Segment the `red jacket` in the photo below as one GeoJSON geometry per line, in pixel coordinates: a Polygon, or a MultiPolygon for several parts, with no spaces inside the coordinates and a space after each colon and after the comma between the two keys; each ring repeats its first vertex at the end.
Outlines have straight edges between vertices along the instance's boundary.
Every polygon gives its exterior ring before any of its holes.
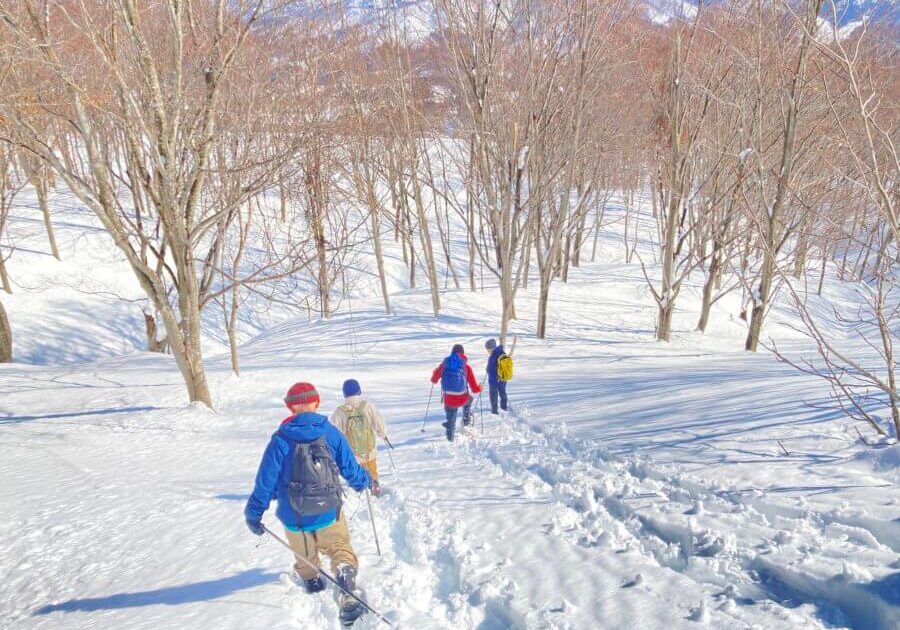
{"type": "MultiPolygon", "coordinates": [[[[471,399],[470,393],[464,394],[444,394],[443,399],[445,406],[453,408],[457,408],[465,406],[471,399]]],[[[468,388],[475,394],[480,393],[482,390],[477,381],[474,372],[469,364],[465,355],[459,355],[466,363],[466,377],[468,384],[468,388]]],[[[444,362],[442,361],[434,371],[431,378],[431,383],[436,384],[440,380],[444,369],[444,362]]]]}

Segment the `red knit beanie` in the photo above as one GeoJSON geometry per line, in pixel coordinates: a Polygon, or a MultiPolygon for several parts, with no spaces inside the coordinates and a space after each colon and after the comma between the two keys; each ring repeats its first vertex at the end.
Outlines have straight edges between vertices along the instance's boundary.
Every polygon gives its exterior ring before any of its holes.
{"type": "Polygon", "coordinates": [[[288,391],[284,399],[285,404],[289,408],[296,405],[303,405],[315,403],[320,403],[320,398],[315,386],[310,383],[302,382],[297,382],[288,391]]]}

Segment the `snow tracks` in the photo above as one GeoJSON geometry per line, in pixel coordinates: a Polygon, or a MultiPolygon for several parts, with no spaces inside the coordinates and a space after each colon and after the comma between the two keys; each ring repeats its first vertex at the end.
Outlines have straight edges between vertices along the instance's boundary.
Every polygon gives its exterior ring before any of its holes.
{"type": "MultiPolygon", "coordinates": [[[[428,437],[406,435],[395,454],[402,478],[394,476],[384,455],[382,479],[388,494],[373,504],[382,557],[377,556],[365,498],[351,495],[346,504],[355,546],[361,560],[360,580],[370,604],[401,627],[410,629],[455,628],[473,630],[619,628],[826,628],[891,629],[900,627],[897,522],[875,520],[852,512],[791,506],[761,492],[707,482],[674,466],[665,470],[639,457],[614,455],[597,443],[572,436],[564,425],[533,425],[529,411],[488,418],[484,430],[450,445],[432,428],[428,437]]],[[[311,598],[288,588],[286,602],[296,618],[313,627],[337,627],[336,607],[330,592],[311,598]]],[[[378,627],[371,616],[357,623],[364,628],[378,627]]]]}
{"type": "MultiPolygon", "coordinates": [[[[900,627],[898,522],[883,522],[846,513],[789,508],[768,500],[762,492],[742,492],[722,487],[705,487],[682,474],[666,475],[636,458],[617,458],[597,444],[569,437],[565,425],[531,426],[529,410],[509,415],[489,424],[486,434],[468,443],[471,458],[493,463],[503,476],[517,479],[528,495],[552,500],[546,534],[568,545],[586,549],[594,562],[604,564],[617,555],[631,556],[638,571],[620,585],[623,590],[645,590],[662,586],[655,583],[659,578],[683,588],[685,578],[702,591],[702,596],[685,612],[685,597],[673,598],[670,614],[677,627],[680,618],[721,627],[844,627],[874,629],[900,627]]],[[[667,588],[655,594],[667,597],[667,588]]]]}
{"type": "MultiPolygon", "coordinates": [[[[400,628],[480,628],[484,630],[515,627],[516,623],[506,618],[501,611],[503,594],[509,583],[496,572],[485,571],[478,558],[485,547],[485,543],[474,538],[460,520],[448,518],[442,511],[434,508],[437,497],[434,492],[407,491],[396,486],[396,478],[389,474],[381,479],[388,488],[382,498],[373,501],[373,510],[382,556],[377,555],[370,514],[363,495],[348,497],[345,503],[355,549],[361,559],[360,586],[365,589],[367,602],[400,628]]],[[[294,587],[285,573],[282,580],[285,585],[285,605],[308,627],[338,627],[337,609],[332,588],[312,598],[294,587]]],[[[370,614],[354,624],[354,628],[387,628],[370,614]]]]}

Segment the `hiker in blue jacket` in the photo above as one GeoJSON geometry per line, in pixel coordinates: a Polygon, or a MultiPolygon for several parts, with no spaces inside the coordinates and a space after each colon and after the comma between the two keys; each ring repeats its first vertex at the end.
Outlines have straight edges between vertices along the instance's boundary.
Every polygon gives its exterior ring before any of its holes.
{"type": "Polygon", "coordinates": [[[489,382],[489,393],[491,409],[491,413],[495,415],[499,414],[498,407],[498,401],[500,409],[505,411],[508,409],[507,382],[499,379],[498,372],[498,360],[506,353],[502,345],[498,345],[496,340],[492,338],[485,343],[485,347],[489,355],[486,369],[489,382]]]}
{"type": "MultiPolygon", "coordinates": [[[[277,499],[276,515],[285,527],[288,541],[298,558],[295,564],[294,580],[310,593],[321,591],[326,587],[318,571],[320,551],[330,558],[332,571],[343,588],[354,593],[359,563],[351,544],[346,520],[341,508],[343,491],[337,475],[338,471],[353,489],[360,492],[368,488],[371,482],[368,472],[359,465],[350,445],[342,433],[328,421],[326,416],[316,413],[321,401],[314,385],[307,383],[296,383],[288,392],[285,402],[292,414],[282,422],[280,428],[271,438],[260,463],[253,491],[245,506],[245,516],[248,528],[257,536],[265,533],[260,520],[273,498],[277,499]]],[[[364,612],[359,602],[344,594],[341,603],[341,620],[359,617],[364,612]]]]}

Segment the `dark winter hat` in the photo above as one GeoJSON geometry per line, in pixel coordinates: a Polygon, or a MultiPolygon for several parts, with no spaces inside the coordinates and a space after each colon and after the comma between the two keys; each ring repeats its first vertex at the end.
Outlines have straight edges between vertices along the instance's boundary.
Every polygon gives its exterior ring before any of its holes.
{"type": "Polygon", "coordinates": [[[465,354],[463,346],[460,344],[455,344],[452,348],[451,353],[454,354],[465,354]]]}
{"type": "Polygon", "coordinates": [[[291,407],[297,405],[303,405],[315,403],[320,403],[320,397],[314,385],[304,382],[298,382],[289,389],[284,399],[286,406],[291,407]]]}
{"type": "Polygon", "coordinates": [[[361,393],[361,387],[358,381],[354,379],[347,379],[343,384],[343,394],[345,398],[362,394],[361,393]]]}
{"type": "Polygon", "coordinates": [[[485,348],[490,351],[493,351],[497,346],[497,342],[495,339],[491,338],[485,344],[485,348]]]}

